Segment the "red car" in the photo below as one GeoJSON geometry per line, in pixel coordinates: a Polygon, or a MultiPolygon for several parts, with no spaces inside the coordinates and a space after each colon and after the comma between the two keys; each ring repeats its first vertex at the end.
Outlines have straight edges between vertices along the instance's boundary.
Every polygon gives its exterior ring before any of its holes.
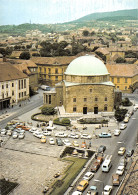
{"type": "Polygon", "coordinates": [[[96,161],[95,161],[92,166],[91,168],[91,172],[97,172],[100,166],[100,164],[96,161]]]}

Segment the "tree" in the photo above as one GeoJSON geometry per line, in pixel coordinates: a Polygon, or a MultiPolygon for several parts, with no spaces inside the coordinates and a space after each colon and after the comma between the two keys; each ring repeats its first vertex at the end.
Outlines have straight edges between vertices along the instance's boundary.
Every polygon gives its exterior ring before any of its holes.
{"type": "Polygon", "coordinates": [[[52,107],[50,107],[44,106],[41,110],[42,114],[47,115],[52,115],[56,114],[56,110],[52,107]]]}
{"type": "Polygon", "coordinates": [[[126,114],[128,110],[126,109],[121,109],[118,107],[115,112],[115,117],[117,121],[123,121],[125,117],[125,113],[126,114]]]}
{"type": "Polygon", "coordinates": [[[19,57],[20,59],[24,59],[27,60],[31,58],[29,57],[31,57],[29,52],[22,52],[19,57]]]}
{"type": "Polygon", "coordinates": [[[88,36],[89,35],[89,31],[85,30],[84,30],[82,34],[84,35],[82,36],[88,36]]]}
{"type": "Polygon", "coordinates": [[[130,98],[126,98],[122,100],[122,105],[125,106],[131,106],[132,104],[132,102],[128,99],[130,98]]]}

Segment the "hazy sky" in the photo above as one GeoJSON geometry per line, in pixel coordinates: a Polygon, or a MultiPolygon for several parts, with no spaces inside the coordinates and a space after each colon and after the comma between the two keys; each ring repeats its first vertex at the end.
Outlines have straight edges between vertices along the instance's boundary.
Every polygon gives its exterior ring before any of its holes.
{"type": "Polygon", "coordinates": [[[138,0],[0,0],[0,25],[15,24],[29,23],[31,19],[31,23],[38,23],[42,24],[53,23],[59,23],[74,20],[91,13],[98,12],[113,11],[127,9],[134,9],[138,8],[138,0]]]}

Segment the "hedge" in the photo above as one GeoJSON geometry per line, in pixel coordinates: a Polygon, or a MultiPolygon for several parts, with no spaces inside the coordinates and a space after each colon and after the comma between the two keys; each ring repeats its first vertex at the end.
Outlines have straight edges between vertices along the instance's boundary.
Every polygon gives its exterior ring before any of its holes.
{"type": "Polygon", "coordinates": [[[70,125],[70,120],[67,118],[63,118],[60,122],[60,120],[61,119],[58,118],[54,119],[53,123],[57,125],[68,126],[70,125]]]}

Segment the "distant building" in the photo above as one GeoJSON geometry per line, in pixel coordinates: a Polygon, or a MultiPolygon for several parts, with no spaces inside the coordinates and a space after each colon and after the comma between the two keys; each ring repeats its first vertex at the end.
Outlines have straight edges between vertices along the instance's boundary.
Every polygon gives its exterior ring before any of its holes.
{"type": "Polygon", "coordinates": [[[6,62],[2,62],[1,64],[0,62],[0,110],[4,108],[6,108],[19,102],[20,101],[24,100],[29,98],[29,80],[28,76],[17,69],[10,64],[11,63],[6,62]]]}
{"type": "Polygon", "coordinates": [[[120,89],[122,92],[126,93],[130,93],[134,91],[138,86],[138,66],[135,64],[117,64],[113,65],[109,64],[105,66],[107,67],[109,74],[110,72],[110,81],[114,83],[116,89],[120,89]]]}
{"type": "Polygon", "coordinates": [[[70,63],[66,70],[64,80],[59,83],[55,85],[55,90],[49,91],[44,93],[44,104],[48,106],[52,106],[54,107],[63,105],[66,113],[81,113],[86,114],[90,112],[94,112],[94,114],[98,114],[98,112],[112,112],[114,108],[114,85],[109,79],[110,75],[106,67],[103,62],[94,56],[86,55],[87,56],[82,56],[75,59],[70,63]]]}

